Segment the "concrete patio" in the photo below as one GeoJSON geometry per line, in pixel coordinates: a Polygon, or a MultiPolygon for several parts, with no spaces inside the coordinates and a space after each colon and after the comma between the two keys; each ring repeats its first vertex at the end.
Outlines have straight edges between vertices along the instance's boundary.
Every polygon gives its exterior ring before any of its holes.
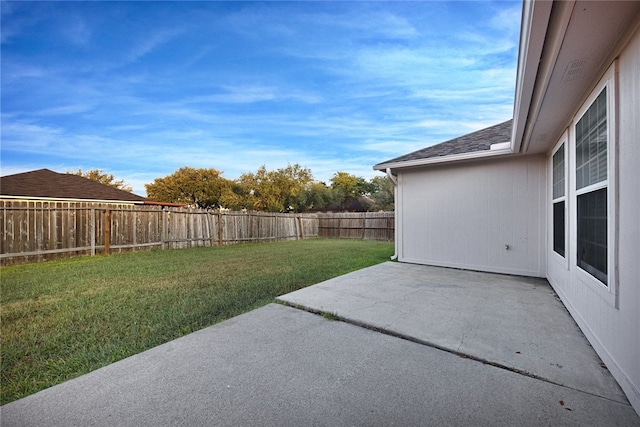
{"type": "Polygon", "coordinates": [[[181,338],[2,407],[1,426],[28,425],[58,426],[81,425],[111,426],[116,425],[338,425],[640,425],[640,419],[545,280],[388,262],[343,276],[279,297],[280,304],[272,304],[181,338]],[[325,317],[312,312],[333,314],[325,317]]]}

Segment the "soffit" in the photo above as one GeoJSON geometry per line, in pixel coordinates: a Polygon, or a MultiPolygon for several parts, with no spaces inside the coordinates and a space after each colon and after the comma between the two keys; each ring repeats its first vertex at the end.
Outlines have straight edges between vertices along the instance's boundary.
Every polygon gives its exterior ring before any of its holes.
{"type": "MultiPolygon", "coordinates": [[[[596,81],[606,69],[621,39],[635,22],[640,12],[640,2],[630,1],[578,1],[574,5],[556,58],[548,59],[554,61],[539,111],[529,111],[529,125],[531,129],[530,137],[524,141],[523,152],[536,153],[548,151],[557,141],[556,140],[566,127],[579,106],[588,95],[596,81]]],[[[550,27],[547,36],[553,31],[562,31],[564,28],[550,27]]],[[[539,77],[536,86],[544,86],[539,77]]],[[[545,42],[545,49],[551,48],[545,42]]]]}

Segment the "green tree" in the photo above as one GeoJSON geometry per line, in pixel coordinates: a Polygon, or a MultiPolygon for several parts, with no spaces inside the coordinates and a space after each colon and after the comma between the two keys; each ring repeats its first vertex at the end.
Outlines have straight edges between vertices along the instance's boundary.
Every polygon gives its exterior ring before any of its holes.
{"type": "Polygon", "coordinates": [[[241,175],[237,182],[242,189],[242,191],[247,209],[261,211],[276,211],[281,210],[277,202],[276,189],[274,189],[265,165],[263,165],[254,173],[246,173],[241,175]]]}
{"type": "Polygon", "coordinates": [[[373,185],[365,180],[364,178],[353,175],[346,172],[336,172],[331,180],[332,186],[333,203],[342,210],[356,202],[362,197],[371,193],[374,189],[373,185]]]}
{"type": "Polygon", "coordinates": [[[293,211],[298,212],[306,209],[306,204],[304,200],[304,195],[307,189],[311,186],[314,181],[313,176],[310,169],[301,167],[298,163],[293,165],[289,165],[285,168],[279,169],[273,174],[273,178],[277,187],[280,189],[285,211],[293,211]]]}
{"type": "Polygon", "coordinates": [[[374,202],[372,209],[382,211],[394,211],[394,195],[395,187],[392,181],[385,176],[376,176],[371,179],[371,182],[373,189],[370,195],[374,202]]]}
{"type": "Polygon", "coordinates": [[[304,193],[314,181],[310,169],[304,168],[296,164],[273,171],[268,171],[263,164],[255,173],[247,173],[242,175],[237,182],[246,196],[246,204],[256,210],[274,212],[299,211],[304,210],[304,193]]]}
{"type": "Polygon", "coordinates": [[[317,181],[310,184],[306,190],[302,194],[299,201],[299,205],[304,207],[304,211],[313,210],[323,210],[330,206],[333,200],[332,195],[331,187],[327,186],[324,182],[317,181]]]}
{"type": "Polygon", "coordinates": [[[80,169],[76,170],[68,171],[65,173],[81,176],[88,179],[107,185],[114,187],[121,190],[129,192],[133,192],[133,188],[129,185],[123,180],[116,180],[113,174],[109,174],[101,170],[97,169],[93,169],[85,172],[80,169]]]}
{"type": "Polygon", "coordinates": [[[145,185],[148,197],[153,200],[174,203],[180,203],[195,207],[206,209],[221,208],[225,197],[228,197],[233,190],[233,182],[222,177],[222,172],[214,168],[200,169],[189,167],[182,167],[171,175],[155,179],[153,183],[145,185]]]}
{"type": "Polygon", "coordinates": [[[238,211],[246,209],[253,209],[252,203],[248,201],[248,195],[242,186],[236,181],[231,181],[231,185],[227,188],[225,188],[221,196],[220,201],[221,206],[234,211],[238,211]]]}

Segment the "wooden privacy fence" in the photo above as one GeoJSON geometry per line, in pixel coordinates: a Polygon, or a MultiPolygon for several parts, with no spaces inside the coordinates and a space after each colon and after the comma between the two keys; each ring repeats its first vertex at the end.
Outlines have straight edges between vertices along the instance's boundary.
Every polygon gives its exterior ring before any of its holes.
{"type": "Polygon", "coordinates": [[[146,205],[83,203],[79,202],[13,201],[0,200],[0,263],[4,265],[42,261],[81,255],[91,255],[147,249],[174,249],[198,246],[213,246],[246,242],[292,240],[318,237],[341,238],[359,238],[381,240],[393,240],[393,213],[292,214],[227,212],[218,212],[196,209],[165,207],[146,205]]]}
{"type": "Polygon", "coordinates": [[[0,260],[3,265],[40,261],[82,255],[106,254],[147,248],[170,249],[231,244],[242,242],[289,240],[317,237],[317,218],[315,214],[295,214],[220,212],[182,208],[165,208],[154,206],[104,204],[64,202],[0,201],[0,260]]]}
{"type": "Polygon", "coordinates": [[[354,238],[372,240],[378,240],[393,241],[395,237],[395,219],[394,212],[365,212],[363,213],[326,213],[318,214],[318,233],[319,237],[332,238],[354,238]]]}

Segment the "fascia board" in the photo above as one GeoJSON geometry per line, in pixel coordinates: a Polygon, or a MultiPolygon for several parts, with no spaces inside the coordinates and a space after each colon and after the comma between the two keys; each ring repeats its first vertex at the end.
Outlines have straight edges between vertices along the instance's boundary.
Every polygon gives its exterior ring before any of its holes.
{"type": "MultiPolygon", "coordinates": [[[[529,113],[538,77],[538,67],[541,60],[553,4],[551,0],[525,0],[523,6],[516,86],[514,109],[514,119],[512,137],[508,147],[504,144],[498,144],[489,151],[485,151],[438,157],[386,163],[375,165],[372,169],[384,171],[388,168],[393,169],[409,168],[414,167],[507,155],[520,152],[529,118],[529,113]]],[[[569,2],[572,8],[575,0],[569,2]]]]}
{"type": "Polygon", "coordinates": [[[89,199],[58,198],[45,197],[29,196],[22,196],[0,195],[0,199],[4,199],[20,201],[27,201],[34,202],[32,201],[55,202],[74,202],[97,203],[121,204],[138,205],[145,204],[145,201],[135,201],[113,200],[89,199]]]}
{"type": "Polygon", "coordinates": [[[520,152],[526,128],[528,123],[530,106],[536,84],[537,76],[552,8],[553,1],[537,1],[529,0],[524,2],[521,29],[521,37],[519,51],[514,110],[514,119],[511,146],[512,152],[520,152]]]}
{"type": "Polygon", "coordinates": [[[513,154],[510,147],[468,153],[420,159],[386,163],[375,165],[372,169],[377,170],[386,171],[386,169],[400,169],[431,165],[436,164],[451,163],[461,161],[479,159],[513,154]]]}

